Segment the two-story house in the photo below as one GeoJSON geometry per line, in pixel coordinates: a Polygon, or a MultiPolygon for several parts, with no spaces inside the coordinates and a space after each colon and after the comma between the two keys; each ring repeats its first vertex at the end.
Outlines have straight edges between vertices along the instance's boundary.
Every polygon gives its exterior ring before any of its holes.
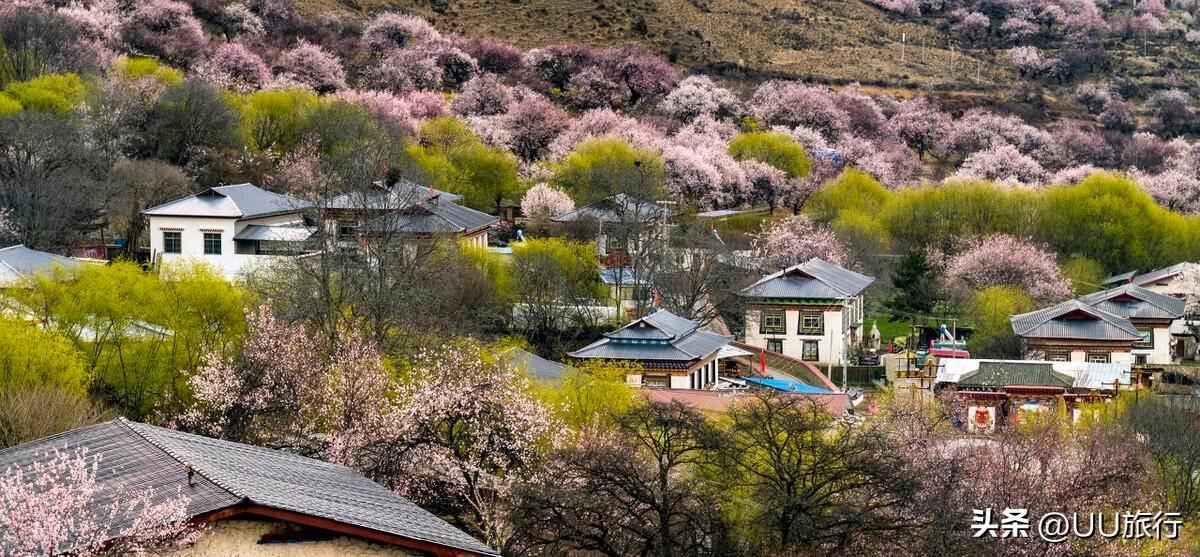
{"type": "Polygon", "coordinates": [[[1119,362],[1137,364],[1169,364],[1173,362],[1171,324],[1184,316],[1185,300],[1154,292],[1134,284],[1127,284],[1081,297],[1049,308],[1015,316],[1012,320],[1014,331],[1025,341],[1027,358],[1057,361],[1119,362]]]}
{"type": "Polygon", "coordinates": [[[199,193],[147,209],[141,213],[149,219],[151,261],[157,266],[187,261],[201,262],[230,278],[278,256],[288,256],[303,253],[308,240],[317,230],[306,221],[306,214],[314,208],[313,204],[300,199],[267,191],[250,183],[212,187],[199,193]]]}
{"type": "Polygon", "coordinates": [[[658,309],[614,331],[606,334],[601,339],[567,355],[578,361],[605,360],[624,362],[631,366],[627,374],[627,382],[633,386],[678,389],[702,389],[714,387],[720,375],[720,360],[725,357],[743,356],[746,352],[727,346],[733,338],[700,329],[697,323],[662,309],[658,309]]]}
{"type": "Polygon", "coordinates": [[[764,277],[739,293],[746,301],[745,326],[745,343],[810,362],[839,363],[845,357],[850,346],[860,339],[864,308],[863,291],[874,282],[873,278],[836,266],[817,257],[803,263],[764,277]]]}
{"type": "Polygon", "coordinates": [[[1177,298],[1184,298],[1193,293],[1188,290],[1193,287],[1183,277],[1185,272],[1195,267],[1198,263],[1182,262],[1173,265],[1139,274],[1135,270],[1110,277],[1104,280],[1104,285],[1113,287],[1128,284],[1138,286],[1150,291],[1177,298]]]}

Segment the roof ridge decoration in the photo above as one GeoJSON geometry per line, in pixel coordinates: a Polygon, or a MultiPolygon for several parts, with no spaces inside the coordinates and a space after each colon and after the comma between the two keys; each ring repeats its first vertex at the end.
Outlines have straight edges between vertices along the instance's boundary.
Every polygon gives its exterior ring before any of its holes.
{"type": "Polygon", "coordinates": [[[116,421],[135,435],[163,452],[198,475],[243,501],[250,501],[249,497],[210,472],[188,461],[175,452],[136,428],[133,424],[142,425],[148,425],[131,421],[121,415],[116,421]]]}

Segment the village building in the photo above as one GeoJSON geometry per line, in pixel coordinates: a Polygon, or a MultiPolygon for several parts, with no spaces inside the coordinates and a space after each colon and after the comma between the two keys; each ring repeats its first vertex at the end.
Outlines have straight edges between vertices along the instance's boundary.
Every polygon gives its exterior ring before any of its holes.
{"type": "Polygon", "coordinates": [[[1190,295],[1196,295],[1200,293],[1193,291],[1195,285],[1189,284],[1184,278],[1185,272],[1195,267],[1198,263],[1186,262],[1181,262],[1173,265],[1139,274],[1136,270],[1112,276],[1105,279],[1103,285],[1107,287],[1115,287],[1127,284],[1132,284],[1163,295],[1179,298],[1185,298],[1190,295]]]}
{"type": "Polygon", "coordinates": [[[305,252],[309,246],[308,242],[317,230],[310,221],[314,205],[304,200],[267,191],[252,183],[212,187],[200,193],[165,203],[142,211],[149,221],[151,263],[157,266],[181,262],[201,262],[230,279],[280,256],[293,256],[305,252]]]}
{"type": "Polygon", "coordinates": [[[373,183],[366,191],[345,193],[332,198],[323,205],[322,218],[326,232],[342,248],[355,249],[359,247],[360,234],[382,237],[430,238],[457,237],[470,245],[486,249],[489,241],[489,228],[499,220],[485,213],[460,205],[461,196],[403,180],[389,186],[379,182],[373,183]]]}
{"type": "Polygon", "coordinates": [[[1064,302],[1054,306],[1012,317],[1013,330],[1025,343],[1025,357],[1029,359],[1060,361],[1121,362],[1138,365],[1174,363],[1179,357],[1173,346],[1178,342],[1172,331],[1177,321],[1183,318],[1185,311],[1184,300],[1149,290],[1131,283],[1126,284],[1064,302]]]}
{"type": "Polygon", "coordinates": [[[873,278],[836,266],[817,257],[765,277],[739,292],[746,301],[744,341],[750,345],[815,363],[839,363],[847,356],[849,347],[860,341],[864,311],[864,290],[874,282],[873,278]]]}
{"type": "Polygon", "coordinates": [[[46,252],[31,249],[23,245],[17,245],[0,248],[0,289],[9,288],[19,288],[23,286],[32,278],[38,275],[49,275],[59,272],[69,275],[82,269],[85,263],[78,260],[46,252]]]}
{"type": "Polygon", "coordinates": [[[1132,284],[1127,284],[1118,287],[1081,297],[1080,301],[1115,315],[1126,318],[1138,331],[1141,338],[1133,343],[1131,351],[1134,365],[1157,364],[1172,364],[1177,358],[1172,348],[1173,340],[1171,330],[1172,323],[1182,318],[1185,312],[1185,301],[1132,284]]]}
{"type": "Polygon", "coordinates": [[[619,193],[551,218],[553,222],[568,224],[578,223],[596,225],[595,238],[597,253],[607,267],[628,267],[622,260],[622,256],[643,252],[647,243],[661,240],[664,228],[670,213],[664,208],[651,201],[641,200],[627,194],[619,193]]]}
{"type": "Polygon", "coordinates": [[[937,371],[933,386],[935,391],[949,390],[953,392],[962,405],[958,416],[964,428],[974,433],[991,433],[1002,427],[1019,424],[1040,415],[1062,413],[1076,420],[1086,411],[1085,405],[1111,399],[1120,389],[1129,387],[1131,380],[1131,367],[1129,363],[1055,362],[1012,360],[944,359],[937,362],[937,371]]]}
{"type": "MultiPolygon", "coordinates": [[[[112,495],[120,492],[153,490],[156,498],[174,497],[177,492],[187,499],[187,513],[193,521],[209,528],[193,546],[171,553],[182,557],[296,555],[332,557],[349,555],[379,557],[430,555],[440,557],[499,556],[496,551],[393,492],[344,467],[280,451],[194,435],[122,419],[80,428],[0,451],[0,471],[14,466],[28,470],[57,451],[69,453],[84,450],[87,458],[96,458],[98,493],[93,499],[98,516],[112,495]]],[[[114,533],[129,525],[111,524],[114,533]]],[[[0,554],[5,543],[0,538],[0,554]]]]}
{"type": "Polygon", "coordinates": [[[1132,364],[1134,344],[1142,341],[1143,335],[1128,318],[1114,314],[1076,299],[1072,299],[1040,310],[1012,316],[1011,321],[1014,333],[1023,341],[1024,359],[1072,362],[1114,363],[1132,364]]]}
{"type": "Polygon", "coordinates": [[[627,383],[639,387],[682,389],[706,389],[714,387],[719,380],[723,359],[749,355],[746,351],[728,345],[734,338],[701,329],[698,324],[665,310],[656,308],[644,317],[637,319],[615,331],[604,334],[603,338],[569,354],[571,358],[583,361],[609,360],[628,363],[631,367],[627,375],[627,383]]]}

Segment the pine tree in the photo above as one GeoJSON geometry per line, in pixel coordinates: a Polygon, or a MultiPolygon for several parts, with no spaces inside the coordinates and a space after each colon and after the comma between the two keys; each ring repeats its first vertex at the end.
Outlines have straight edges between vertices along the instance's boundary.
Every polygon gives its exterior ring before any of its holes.
{"type": "Polygon", "coordinates": [[[924,252],[920,250],[914,250],[906,253],[895,270],[891,274],[892,283],[896,291],[892,298],[886,303],[886,307],[892,312],[894,321],[911,314],[921,315],[930,313],[936,304],[941,299],[934,270],[928,261],[924,252]]]}

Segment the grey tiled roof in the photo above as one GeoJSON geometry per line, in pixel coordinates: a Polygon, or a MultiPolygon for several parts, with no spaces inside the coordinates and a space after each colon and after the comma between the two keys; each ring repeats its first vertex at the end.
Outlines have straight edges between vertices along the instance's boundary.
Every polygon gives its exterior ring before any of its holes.
{"type": "Polygon", "coordinates": [[[314,207],[312,203],[304,200],[268,191],[249,183],[214,187],[197,194],[176,200],[144,210],[142,214],[150,216],[175,216],[226,217],[246,219],[300,211],[314,207]]]}
{"type": "Polygon", "coordinates": [[[628,360],[650,360],[688,362],[704,358],[712,354],[728,343],[733,338],[699,329],[696,323],[661,309],[653,313],[634,321],[615,331],[607,334],[603,338],[569,354],[576,358],[628,360]]]}
{"type": "Polygon", "coordinates": [[[329,209],[358,210],[362,209],[388,211],[406,208],[416,203],[423,202],[436,197],[441,201],[457,202],[461,200],[463,196],[420,185],[408,180],[401,180],[387,188],[380,182],[373,183],[368,191],[343,193],[327,201],[324,206],[329,209]]]}
{"type": "Polygon", "coordinates": [[[1183,272],[1190,266],[1196,264],[1189,262],[1182,262],[1163,268],[1150,271],[1146,273],[1134,276],[1131,282],[1134,284],[1143,286],[1160,280],[1168,278],[1183,272]]]}
{"type": "Polygon", "coordinates": [[[552,218],[556,222],[571,222],[586,219],[594,219],[607,224],[631,223],[636,221],[645,222],[652,222],[660,220],[668,216],[667,210],[649,201],[640,201],[623,193],[619,193],[552,218]]]}
{"type": "Polygon", "coordinates": [[[818,258],[813,258],[803,263],[764,277],[753,285],[742,290],[740,296],[755,298],[839,299],[849,296],[856,296],[873,283],[875,279],[837,266],[818,258]]]}
{"type": "Polygon", "coordinates": [[[100,479],[107,494],[120,489],[152,489],[166,498],[181,488],[189,500],[189,514],[194,515],[246,503],[328,519],[333,521],[485,555],[499,555],[481,543],[405,499],[344,467],[269,449],[204,437],[120,419],[71,431],[28,444],[0,451],[0,470],[13,466],[31,467],[33,462],[43,458],[47,450],[86,447],[90,456],[100,457],[100,479]],[[187,465],[197,470],[199,478],[194,487],[187,484],[187,465]]]}
{"type": "Polygon", "coordinates": [[[1075,381],[1075,377],[1054,370],[1053,364],[1049,363],[1014,361],[981,361],[977,370],[963,375],[956,383],[961,387],[979,386],[984,387],[1031,386],[1060,387],[1066,389],[1071,388],[1075,381]]]}
{"type": "Polygon", "coordinates": [[[1129,271],[1121,274],[1113,275],[1103,280],[1101,284],[1108,285],[1112,285],[1128,283],[1137,273],[1137,271],[1129,271]]]}
{"type": "Polygon", "coordinates": [[[34,250],[22,245],[15,245],[0,249],[0,282],[5,282],[40,273],[48,273],[54,270],[56,266],[64,271],[71,272],[77,271],[82,267],[83,263],[77,260],[55,254],[34,250]]]}
{"type": "Polygon", "coordinates": [[[1014,332],[1021,337],[1032,338],[1129,341],[1140,339],[1141,335],[1128,319],[1089,305],[1081,301],[1072,299],[1048,308],[1012,316],[1011,321],[1014,332]]]}
{"type": "Polygon", "coordinates": [[[501,359],[518,369],[522,370],[537,379],[551,381],[560,380],[572,367],[564,364],[548,360],[520,348],[514,348],[502,354],[501,359]]]}
{"type": "Polygon", "coordinates": [[[480,230],[499,221],[496,217],[453,203],[438,200],[424,202],[412,207],[381,216],[368,222],[364,227],[365,232],[385,232],[411,234],[439,234],[462,233],[480,230]]]}
{"type": "Polygon", "coordinates": [[[1079,300],[1087,304],[1116,315],[1130,319],[1156,319],[1173,320],[1184,316],[1186,301],[1181,299],[1157,293],[1133,284],[1126,284],[1121,286],[1081,297],[1079,300]]]}

